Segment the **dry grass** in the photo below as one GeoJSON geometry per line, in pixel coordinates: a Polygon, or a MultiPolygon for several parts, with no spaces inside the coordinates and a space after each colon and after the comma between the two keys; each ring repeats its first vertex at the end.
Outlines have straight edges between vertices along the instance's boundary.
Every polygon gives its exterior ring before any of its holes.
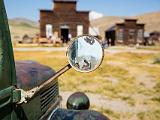
{"type": "MultiPolygon", "coordinates": [[[[92,106],[92,108],[97,110],[107,115],[112,119],[117,120],[158,120],[160,119],[160,107],[159,109],[160,103],[160,73],[159,75],[160,65],[158,64],[153,64],[154,59],[160,56],[160,54],[151,54],[129,53],[119,53],[115,54],[106,54],[102,65],[95,71],[91,73],[78,73],[72,69],[67,72],[60,77],[59,76],[60,91],[81,91],[89,93],[97,94],[102,95],[110,99],[115,101],[120,100],[126,103],[133,111],[122,112],[117,110],[115,107],[114,109],[103,107],[105,108],[100,108],[96,106],[92,106]]],[[[56,70],[58,70],[62,67],[67,64],[67,59],[64,52],[15,52],[15,60],[32,60],[37,61],[43,64],[50,66],[56,70]]],[[[130,108],[125,108],[128,109],[130,108]]]]}

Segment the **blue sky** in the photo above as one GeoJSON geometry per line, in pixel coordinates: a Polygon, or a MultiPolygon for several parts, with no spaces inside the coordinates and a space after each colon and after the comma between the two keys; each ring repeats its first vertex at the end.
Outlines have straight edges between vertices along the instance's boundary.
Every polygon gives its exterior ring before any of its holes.
{"type": "MultiPolygon", "coordinates": [[[[149,12],[160,11],[160,0],[78,0],[77,9],[80,10],[91,10],[102,13],[105,15],[110,16],[132,16],[147,13],[149,12]]],[[[51,0],[4,0],[5,2],[6,7],[8,15],[9,18],[22,17],[30,19],[35,21],[39,20],[39,9],[52,9],[52,7],[53,5],[51,0]]]]}

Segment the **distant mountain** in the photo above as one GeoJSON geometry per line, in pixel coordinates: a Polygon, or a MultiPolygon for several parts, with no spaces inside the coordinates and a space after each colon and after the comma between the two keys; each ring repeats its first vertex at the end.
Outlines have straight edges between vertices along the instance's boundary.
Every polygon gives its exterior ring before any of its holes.
{"type": "Polygon", "coordinates": [[[13,19],[9,19],[9,24],[12,25],[24,25],[25,26],[26,24],[26,28],[28,26],[29,27],[33,27],[37,28],[39,24],[37,23],[39,22],[34,21],[24,18],[15,18],[13,19]]]}
{"type": "Polygon", "coordinates": [[[108,16],[104,16],[104,17],[94,20],[91,21],[91,26],[98,28],[99,30],[100,35],[104,38],[105,34],[105,31],[116,23],[119,22],[123,22],[123,18],[119,17],[108,16]]]}
{"type": "Polygon", "coordinates": [[[39,31],[39,23],[34,21],[28,20],[30,19],[20,18],[15,18],[13,19],[9,19],[9,25],[11,33],[11,36],[13,41],[19,39],[23,39],[21,38],[25,35],[29,35],[30,37],[34,37],[39,31]]]}
{"type": "Polygon", "coordinates": [[[138,19],[140,23],[143,23],[147,25],[145,27],[147,32],[151,32],[157,30],[155,31],[160,31],[160,11],[158,12],[154,12],[141,15],[137,16],[134,17],[138,19]]]}
{"type": "Polygon", "coordinates": [[[104,32],[109,28],[117,23],[119,23],[123,22],[124,18],[136,18],[138,19],[138,23],[143,23],[145,24],[145,28],[146,32],[159,31],[160,31],[160,11],[158,12],[154,12],[141,15],[129,17],[123,17],[109,16],[105,16],[101,18],[94,20],[91,21],[91,25],[95,27],[98,27],[100,31],[101,36],[104,37],[104,32]]]}

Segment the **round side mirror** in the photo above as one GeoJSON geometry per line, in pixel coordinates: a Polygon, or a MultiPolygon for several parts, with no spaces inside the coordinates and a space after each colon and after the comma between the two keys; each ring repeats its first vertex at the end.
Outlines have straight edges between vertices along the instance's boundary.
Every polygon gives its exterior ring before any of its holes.
{"type": "Polygon", "coordinates": [[[67,56],[70,64],[75,70],[82,72],[89,72],[93,71],[99,67],[102,62],[104,56],[104,52],[102,47],[97,38],[92,36],[86,35],[82,36],[80,36],[74,39],[72,43],[70,45],[67,52],[67,56]]]}

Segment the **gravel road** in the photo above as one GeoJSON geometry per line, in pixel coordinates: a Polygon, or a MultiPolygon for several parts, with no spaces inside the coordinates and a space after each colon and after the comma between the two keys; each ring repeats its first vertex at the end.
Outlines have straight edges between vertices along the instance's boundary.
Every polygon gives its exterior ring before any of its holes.
{"type": "MultiPolygon", "coordinates": [[[[156,53],[160,53],[160,51],[148,50],[139,49],[133,48],[128,48],[130,47],[123,49],[112,49],[112,47],[104,50],[106,52],[104,53],[114,54],[126,52],[135,53],[142,53],[147,54],[156,53]]],[[[51,51],[49,52],[54,51],[67,51],[67,47],[37,47],[36,48],[32,47],[34,48],[30,47],[32,48],[28,47],[24,48],[26,47],[22,48],[14,48],[14,51],[51,51]]]]}

